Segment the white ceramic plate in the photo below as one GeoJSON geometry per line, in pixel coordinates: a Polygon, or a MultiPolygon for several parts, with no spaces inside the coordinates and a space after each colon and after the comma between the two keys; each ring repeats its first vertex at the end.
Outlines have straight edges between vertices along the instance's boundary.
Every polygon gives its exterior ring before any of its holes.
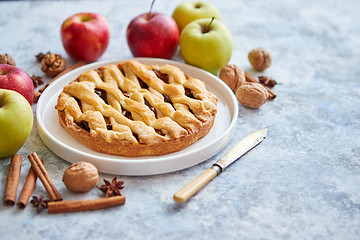
{"type": "Polygon", "coordinates": [[[160,156],[149,156],[132,158],[116,156],[95,152],[76,140],[60,126],[55,108],[58,96],[61,92],[63,87],[67,85],[76,78],[79,74],[92,69],[112,63],[116,63],[126,60],[113,60],[93,63],[79,68],[72,71],[59,78],[47,88],[42,94],[37,104],[36,115],[39,135],[47,146],[51,150],[60,157],[71,163],[82,161],[92,162],[100,172],[119,175],[148,175],[165,173],[180,170],[197,164],[204,161],[219,152],[228,142],[232,136],[238,114],[238,107],[236,98],[228,86],[215,76],[203,70],[184,64],[178,62],[160,59],[146,58],[137,58],[137,60],[145,64],[152,65],[169,63],[179,67],[187,74],[204,81],[208,89],[214,93],[218,98],[218,112],[212,129],[206,136],[190,146],[178,152],[160,156]]]}

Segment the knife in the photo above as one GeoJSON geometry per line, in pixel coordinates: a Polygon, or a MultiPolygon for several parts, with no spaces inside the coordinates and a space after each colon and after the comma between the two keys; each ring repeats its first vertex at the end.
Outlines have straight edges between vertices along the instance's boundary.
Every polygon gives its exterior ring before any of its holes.
{"type": "Polygon", "coordinates": [[[266,137],[267,133],[267,128],[263,128],[256,131],[247,136],[238,143],[228,152],[220,159],[208,169],[184,187],[174,194],[173,199],[178,203],[183,203],[185,202],[203,187],[211,180],[226,169],[229,165],[238,159],[243,155],[261,142],[266,137]]]}

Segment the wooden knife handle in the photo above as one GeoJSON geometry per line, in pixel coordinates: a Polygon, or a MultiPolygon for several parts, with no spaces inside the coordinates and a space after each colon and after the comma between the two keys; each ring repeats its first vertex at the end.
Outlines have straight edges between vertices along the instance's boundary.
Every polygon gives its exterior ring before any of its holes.
{"type": "Polygon", "coordinates": [[[197,192],[218,174],[214,169],[210,168],[203,173],[188,184],[173,195],[174,200],[178,203],[183,203],[186,201],[197,192]]]}

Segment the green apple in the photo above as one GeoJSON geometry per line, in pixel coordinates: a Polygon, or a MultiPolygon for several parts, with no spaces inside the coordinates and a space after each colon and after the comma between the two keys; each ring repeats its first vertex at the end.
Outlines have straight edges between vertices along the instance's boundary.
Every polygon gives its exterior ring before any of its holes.
{"type": "Polygon", "coordinates": [[[230,32],[222,22],[215,19],[198,19],[188,24],[183,30],[180,36],[180,40],[179,42],[181,55],[186,63],[203,69],[217,75],[223,66],[225,66],[230,60],[232,53],[232,40],[230,32]]]}
{"type": "Polygon", "coordinates": [[[0,89],[0,158],[8,157],[15,153],[22,147],[29,136],[33,126],[33,112],[31,107],[28,101],[19,93],[12,90],[0,89]]]}
{"type": "Polygon", "coordinates": [[[187,1],[178,5],[175,9],[172,16],[176,22],[178,26],[180,31],[189,23],[195,20],[202,18],[210,18],[214,17],[216,19],[221,21],[221,16],[219,10],[213,5],[207,2],[201,1],[187,1]]]}

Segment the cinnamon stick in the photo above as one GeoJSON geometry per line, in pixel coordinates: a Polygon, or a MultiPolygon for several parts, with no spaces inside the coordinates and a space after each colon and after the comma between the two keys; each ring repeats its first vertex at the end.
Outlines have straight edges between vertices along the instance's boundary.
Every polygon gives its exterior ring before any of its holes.
{"type": "Polygon", "coordinates": [[[123,196],[113,196],[115,197],[102,198],[90,200],[79,200],[69,201],[53,202],[49,202],[48,205],[48,213],[60,213],[77,212],[94,210],[111,207],[113,206],[126,204],[125,203],[125,197],[123,196]]]}
{"type": "MultiPolygon", "coordinates": [[[[253,82],[261,84],[261,83],[254,78],[250,73],[246,72],[245,71],[245,75],[246,81],[251,82],[253,82]]],[[[271,91],[268,87],[262,84],[267,91],[268,91],[269,95],[269,99],[272,99],[276,98],[276,94],[271,91]]]]}
{"type": "Polygon", "coordinates": [[[10,164],[7,177],[7,180],[5,188],[4,199],[4,204],[7,205],[14,205],[16,200],[16,196],[19,183],[20,175],[22,160],[22,156],[16,153],[12,155],[10,164]]]}
{"type": "Polygon", "coordinates": [[[58,78],[67,73],[75,69],[84,65],[85,65],[85,62],[84,62],[81,61],[77,62],[61,72],[56,76],[48,83],[41,88],[40,87],[39,91],[41,94],[46,88],[47,87],[52,83],[58,78]]]}
{"type": "Polygon", "coordinates": [[[63,199],[62,198],[60,194],[55,187],[50,178],[41,160],[35,152],[28,156],[28,158],[36,174],[39,178],[47,192],[52,201],[60,201],[63,199]]]}
{"type": "Polygon", "coordinates": [[[37,180],[37,176],[35,172],[33,167],[31,166],[28,173],[27,177],[24,184],[20,195],[18,199],[17,205],[21,208],[25,208],[27,205],[35,187],[36,182],[37,180]]]}

